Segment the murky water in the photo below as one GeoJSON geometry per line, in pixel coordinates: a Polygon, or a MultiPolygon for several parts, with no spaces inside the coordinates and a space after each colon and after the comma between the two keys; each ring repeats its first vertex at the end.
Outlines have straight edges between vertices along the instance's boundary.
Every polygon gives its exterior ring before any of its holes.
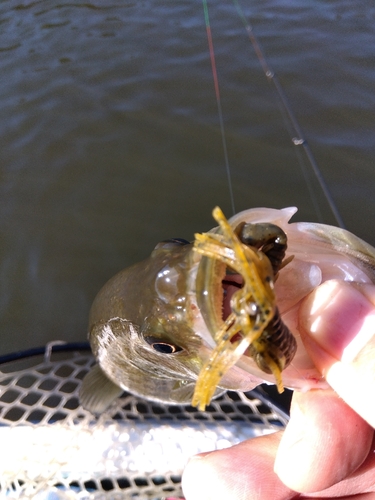
{"type": "MultiPolygon", "coordinates": [[[[100,286],[118,270],[148,255],[156,242],[175,235],[190,239],[194,232],[212,227],[210,212],[217,203],[230,215],[230,202],[201,1],[79,2],[11,0],[0,3],[0,90],[1,106],[0,135],[0,311],[1,353],[41,345],[52,339],[84,340],[89,306],[100,286]]],[[[374,181],[375,81],[375,8],[372,1],[330,0],[240,0],[271,65],[276,72],[324,176],[347,228],[375,244],[372,226],[375,213],[374,181]]],[[[230,2],[209,2],[236,210],[257,206],[299,206],[299,219],[317,220],[317,215],[271,85],[267,82],[234,5],[230,2]]],[[[315,180],[312,186],[325,222],[335,223],[315,180]]]]}

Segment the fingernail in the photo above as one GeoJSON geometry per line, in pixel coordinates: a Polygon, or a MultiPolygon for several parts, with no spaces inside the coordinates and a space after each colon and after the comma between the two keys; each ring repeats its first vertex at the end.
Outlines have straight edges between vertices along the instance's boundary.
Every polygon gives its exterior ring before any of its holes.
{"type": "MultiPolygon", "coordinates": [[[[375,309],[373,305],[352,283],[335,280],[330,280],[321,285],[304,303],[301,307],[300,315],[301,333],[305,341],[311,339],[333,357],[344,362],[351,362],[374,335],[375,329],[375,309]]],[[[309,347],[315,348],[310,341],[309,347]]]]}

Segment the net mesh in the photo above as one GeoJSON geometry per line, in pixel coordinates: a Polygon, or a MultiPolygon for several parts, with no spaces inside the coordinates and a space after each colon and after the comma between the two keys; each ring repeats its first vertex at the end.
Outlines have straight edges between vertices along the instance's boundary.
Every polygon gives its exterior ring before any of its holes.
{"type": "Polygon", "coordinates": [[[81,381],[94,362],[91,352],[79,350],[54,353],[50,345],[43,356],[34,356],[0,365],[0,440],[2,447],[0,458],[0,498],[67,499],[155,499],[183,498],[180,482],[182,471],[189,457],[197,453],[227,447],[249,438],[278,430],[287,424],[287,415],[255,391],[246,394],[229,392],[211,403],[203,413],[190,406],[167,406],[146,401],[126,393],[103,414],[94,416],[79,405],[78,392],[81,381]]]}

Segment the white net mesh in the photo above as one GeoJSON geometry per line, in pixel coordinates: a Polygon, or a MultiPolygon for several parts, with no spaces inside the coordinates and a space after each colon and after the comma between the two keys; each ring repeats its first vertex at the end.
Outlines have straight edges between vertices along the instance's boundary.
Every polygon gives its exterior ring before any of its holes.
{"type": "Polygon", "coordinates": [[[2,452],[0,456],[0,498],[26,498],[55,500],[60,499],[164,499],[182,497],[180,482],[182,471],[189,457],[197,453],[229,446],[258,435],[278,430],[287,423],[287,415],[254,391],[246,394],[230,392],[212,402],[204,413],[190,406],[167,406],[146,401],[128,394],[119,399],[103,415],[95,416],[81,407],[78,398],[78,391],[82,379],[94,362],[91,352],[81,350],[53,352],[49,346],[45,355],[33,356],[0,365],[0,439],[2,452]]]}

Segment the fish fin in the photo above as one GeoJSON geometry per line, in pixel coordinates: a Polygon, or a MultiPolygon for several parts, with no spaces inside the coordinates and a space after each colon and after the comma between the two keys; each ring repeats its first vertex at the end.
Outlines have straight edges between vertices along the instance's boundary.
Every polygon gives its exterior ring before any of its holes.
{"type": "Polygon", "coordinates": [[[113,383],[104,373],[98,364],[95,364],[85,376],[80,387],[79,396],[81,404],[84,408],[94,413],[102,413],[109,407],[111,403],[121,395],[123,391],[120,387],[113,383]]]}

